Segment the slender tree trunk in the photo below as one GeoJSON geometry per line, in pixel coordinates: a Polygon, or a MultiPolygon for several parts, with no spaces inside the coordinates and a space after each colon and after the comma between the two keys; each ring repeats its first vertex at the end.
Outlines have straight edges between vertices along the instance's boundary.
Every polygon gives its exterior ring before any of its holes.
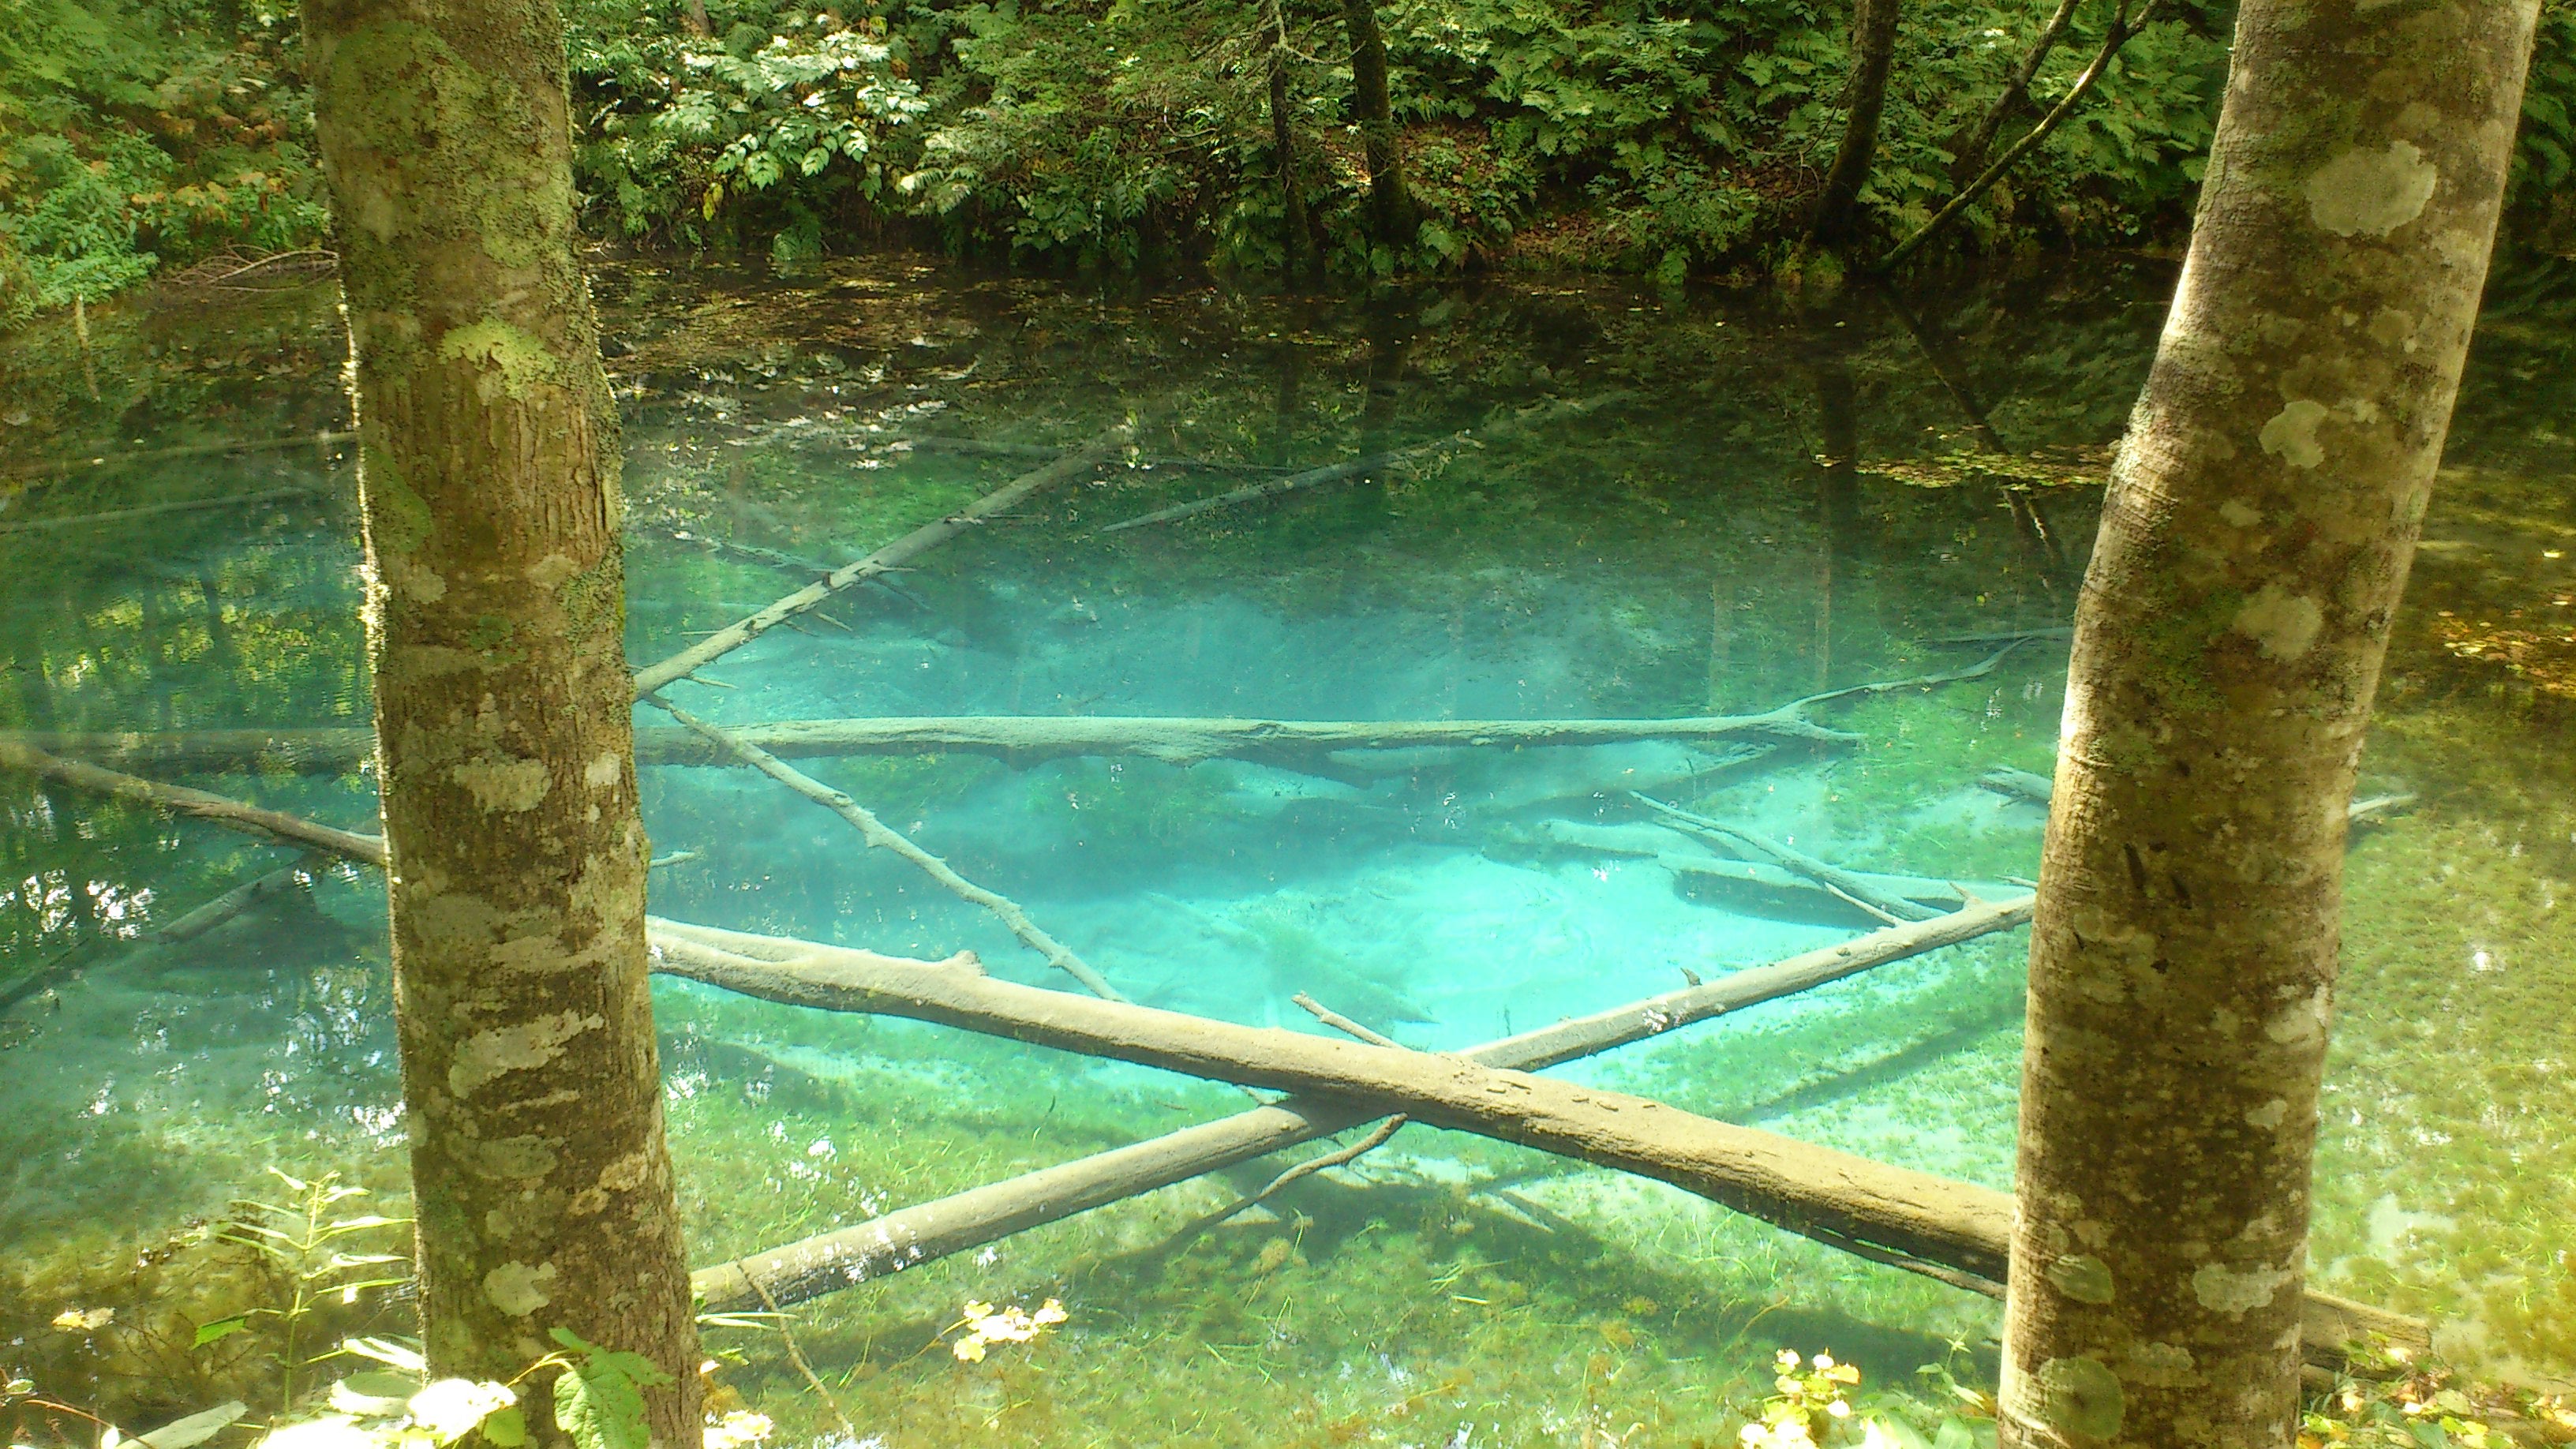
{"type": "MultiPolygon", "coordinates": [[[[401,1055],[417,1208],[421,1296],[429,1363],[437,1373],[507,1379],[553,1348],[555,1328],[651,1359],[672,1381],[648,1393],[648,1425],[658,1446],[694,1449],[700,1433],[696,1338],[663,1130],[643,921],[647,845],[637,811],[623,610],[615,424],[585,283],[575,262],[563,32],[553,0],[308,0],[304,14],[321,152],[334,207],[357,380],[370,630],[401,1055]]],[[[560,1442],[541,1391],[525,1397],[547,1442],[560,1442]]]]}
{"type": "Polygon", "coordinates": [[[1404,182],[1398,130],[1392,114],[1387,55],[1373,0],[1343,0],[1345,21],[1352,49],[1354,100],[1370,182],[1370,223],[1374,242],[1395,249],[1409,239],[1413,212],[1404,182]]]}
{"type": "Polygon", "coordinates": [[[692,35],[702,39],[713,37],[715,33],[711,18],[706,9],[704,0],[684,0],[683,11],[684,21],[692,35]]]}
{"type": "Polygon", "coordinates": [[[1821,246],[1840,246],[1851,240],[1856,229],[1858,196],[1872,168],[1899,18],[1899,0],[1855,0],[1850,38],[1851,66],[1845,94],[1846,126],[1816,206],[1809,230],[1810,241],[1821,246]]]}
{"type": "Polygon", "coordinates": [[[2081,601],[2036,921],[2002,1395],[2004,1445],[2287,1446],[2296,1430],[2300,1311],[2318,1094],[2336,960],[2345,810],[2374,688],[2443,439],[2490,252],[2534,24],[2535,0],[2505,0],[2391,12],[2247,0],[2189,257],[2107,504],[2081,601]]]}
{"type": "Polygon", "coordinates": [[[1300,273],[1299,261],[1302,253],[1310,248],[1308,212],[1299,173],[1291,121],[1288,76],[1288,48],[1283,6],[1275,0],[1272,12],[1275,34],[1268,61],[1268,100],[1274,144],[1275,164],[1283,202],[1283,271],[1292,282],[1300,273]]]}
{"type": "Polygon", "coordinates": [[[2061,0],[1994,101],[1975,123],[1952,142],[1953,159],[1948,173],[1954,189],[1965,185],[1980,173],[2003,125],[2025,109],[2029,102],[2029,89],[2037,72],[2069,25],[2081,0],[2061,0]]]}

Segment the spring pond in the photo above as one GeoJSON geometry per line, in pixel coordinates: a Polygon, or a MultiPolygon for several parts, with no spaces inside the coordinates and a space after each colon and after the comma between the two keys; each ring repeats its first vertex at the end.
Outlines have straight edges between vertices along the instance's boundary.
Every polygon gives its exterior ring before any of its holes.
{"type": "MultiPolygon", "coordinates": [[[[1136,1000],[1241,1022],[1324,1031],[1289,1000],[1302,991],[1415,1047],[1453,1049],[1844,939],[1877,923],[1820,892],[1728,875],[1721,846],[1656,824],[1639,791],[1858,870],[1996,884],[2036,870],[2043,809],[1977,785],[1992,768],[2050,769],[2066,643],[1992,638],[2065,623],[2096,518],[2099,474],[2152,355],[2171,267],[2108,261],[1892,304],[1515,279],[1336,300],[998,278],[895,257],[782,275],[610,261],[596,279],[625,427],[631,658],[653,661],[885,542],[1134,414],[1131,452],[723,659],[671,697],[719,723],[914,715],[1217,716],[1318,720],[1656,718],[1751,712],[1858,683],[1990,670],[1812,707],[1858,743],[1357,751],[1306,764],[951,752],[799,761],[1034,919],[1136,1000]],[[1122,533],[1103,526],[1298,468],[1440,438],[1514,407],[1617,393],[1614,406],[1329,487],[1122,533]]],[[[1278,1171],[1274,1160],[1150,1194],[803,1305],[794,1336],[849,1422],[809,1389],[772,1331],[712,1328],[729,1386],[779,1419],[785,1442],[878,1445],[1678,1445],[1727,1443],[1782,1344],[1859,1362],[1871,1388],[1992,1372],[1992,1301],[1828,1250],[1658,1185],[1419,1125],[1215,1228],[1174,1233],[1278,1171]],[[1055,1299],[1069,1321],[969,1364],[947,1349],[962,1304],[1055,1299]]],[[[2502,273],[2477,344],[2365,762],[2363,793],[2413,797],[2355,835],[2315,1226],[2318,1285],[2439,1321],[2446,1352],[2539,1382],[2576,1372],[2576,932],[2559,900],[2576,874],[2575,282],[2563,273],[2502,273]]],[[[274,1319],[198,1344],[201,1329],[289,1296],[275,1260],[224,1239],[222,1224],[327,1172],[399,1215],[406,1193],[379,881],[341,865],[188,943],[139,935],[297,857],[237,833],[14,776],[0,789],[0,1370],[135,1425],[239,1396],[275,1408],[274,1319]]],[[[21,331],[0,369],[0,727],[151,732],[367,725],[352,471],[323,433],[347,426],[336,298],[327,284],[248,294],[172,293],[21,331]]],[[[664,979],[656,988],[683,1213],[701,1265],[1241,1109],[1230,1088],[911,1023],[798,1011],[664,979]]],[[[1942,950],[1559,1069],[1729,1120],[1997,1187],[2009,1186],[2024,932],[1942,950]]],[[[937,959],[967,948],[1008,980],[1062,982],[999,924],[811,802],[746,769],[644,768],[659,915],[937,959]]],[[[258,765],[137,771],[356,829],[374,828],[367,775],[258,765]]],[[[399,1287],[307,1314],[308,1341],[405,1327],[399,1287]]],[[[399,1227],[343,1246],[399,1251],[399,1227]]]]}

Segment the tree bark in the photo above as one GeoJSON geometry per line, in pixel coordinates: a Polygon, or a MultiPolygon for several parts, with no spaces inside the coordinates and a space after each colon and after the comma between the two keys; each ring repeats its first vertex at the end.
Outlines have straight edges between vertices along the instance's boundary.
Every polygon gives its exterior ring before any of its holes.
{"type": "MultiPolygon", "coordinates": [[[[700,1435],[698,1349],[667,1150],[647,975],[644,899],[647,845],[638,812],[625,660],[615,421],[585,282],[575,262],[563,29],[553,0],[314,0],[304,14],[321,152],[339,233],[359,410],[370,642],[389,882],[396,1016],[418,1217],[418,1264],[427,1356],[436,1374],[508,1380],[554,1348],[553,1329],[650,1359],[669,1379],[646,1393],[647,1425],[656,1445],[693,1449],[700,1435]]],[[[564,1443],[543,1392],[525,1396],[541,1440],[564,1443]]]]}
{"type": "Polygon", "coordinates": [[[1355,113],[1360,129],[1370,184],[1370,218],[1372,241],[1394,250],[1409,239],[1413,208],[1404,182],[1399,134],[1392,112],[1387,55],[1373,0],[1343,0],[1345,23],[1352,50],[1355,113]]]}
{"type": "Polygon", "coordinates": [[[2003,1445],[2287,1445],[2297,1429],[2298,1335],[2319,1085],[2336,964],[2345,812],[2371,699],[2445,432],[2489,257],[2535,20],[2532,0],[2388,12],[2247,0],[2188,261],[2107,502],[2080,604],[2033,948],[2010,1299],[2002,1376],[2003,1445]]]}
{"type": "Polygon", "coordinates": [[[1820,246],[1844,246],[1856,232],[1858,195],[1872,167],[1899,19],[1899,0],[1855,0],[1850,39],[1851,67],[1845,94],[1846,124],[1809,227],[1809,241],[1820,246]]]}

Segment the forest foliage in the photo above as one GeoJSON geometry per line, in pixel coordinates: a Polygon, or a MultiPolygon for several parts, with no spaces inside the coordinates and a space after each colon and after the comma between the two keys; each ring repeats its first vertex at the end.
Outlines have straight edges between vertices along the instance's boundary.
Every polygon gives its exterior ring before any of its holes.
{"type": "MultiPolygon", "coordinates": [[[[1419,228],[1401,253],[1371,244],[1340,7],[1279,0],[564,0],[585,220],[595,235],[644,246],[765,250],[784,262],[855,250],[891,235],[1036,267],[1278,269],[1288,250],[1267,90],[1274,45],[1285,65],[1297,184],[1312,222],[1312,254],[1346,274],[1502,266],[1647,271],[1671,278],[1774,261],[1796,235],[1839,130],[1849,6],[1825,0],[1379,0],[1419,228]]],[[[325,229],[293,0],[23,0],[0,8],[0,322],[186,268],[321,244],[325,229]]],[[[2185,220],[2224,78],[2229,13],[2190,0],[2128,43],[2077,117],[1972,211],[1953,248],[2132,245],[2170,239],[2185,220]]],[[[1956,140],[1991,102],[2047,16],[2046,0],[1920,0],[1906,9],[1878,157],[1862,202],[1879,236],[1910,232],[1946,199],[1956,140]]],[[[2517,166],[2518,226],[2525,239],[2563,247],[2576,229],[2567,182],[2576,151],[2576,0],[2548,0],[2517,166]]],[[[2045,107],[2089,60],[2112,0],[2084,0],[2032,89],[2045,107]]]]}

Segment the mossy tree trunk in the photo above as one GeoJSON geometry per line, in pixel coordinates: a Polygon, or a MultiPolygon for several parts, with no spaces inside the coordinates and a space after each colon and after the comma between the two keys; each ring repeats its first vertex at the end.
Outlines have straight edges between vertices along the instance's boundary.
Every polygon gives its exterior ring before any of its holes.
{"type": "Polygon", "coordinates": [[[2443,440],[2490,253],[2535,18],[2533,0],[2390,9],[2247,0],[2188,261],[2113,484],[2082,593],[2034,935],[2002,1398],[2004,1445],[2287,1446],[2297,1427],[2300,1312],[2320,1078],[2336,964],[2345,814],[2369,707],[2443,440]]]}
{"type": "MultiPolygon", "coordinates": [[[[438,1374],[507,1379],[553,1348],[553,1329],[647,1357],[673,1380],[647,1395],[655,1443],[693,1449],[699,1436],[698,1352],[663,1128],[643,921],[647,842],[638,816],[623,615],[615,420],[575,244],[562,26],[553,0],[307,0],[304,20],[323,165],[333,203],[356,374],[372,671],[389,876],[398,1031],[418,1215],[419,1277],[429,1361],[438,1374]]],[[[543,1427],[546,1395],[527,1396],[543,1427]]]]}
{"type": "Polygon", "coordinates": [[[1399,134],[1392,112],[1387,53],[1378,21],[1374,0],[1343,0],[1345,22],[1352,50],[1354,109],[1361,133],[1370,186],[1369,210],[1372,241],[1393,250],[1411,238],[1412,206],[1404,181],[1399,134]]]}
{"type": "Polygon", "coordinates": [[[1872,169],[1899,20],[1899,0],[1855,0],[1850,35],[1851,64],[1845,92],[1846,124],[1811,219],[1808,239],[1818,246],[1837,247],[1852,241],[1858,217],[1858,196],[1872,169]]]}

